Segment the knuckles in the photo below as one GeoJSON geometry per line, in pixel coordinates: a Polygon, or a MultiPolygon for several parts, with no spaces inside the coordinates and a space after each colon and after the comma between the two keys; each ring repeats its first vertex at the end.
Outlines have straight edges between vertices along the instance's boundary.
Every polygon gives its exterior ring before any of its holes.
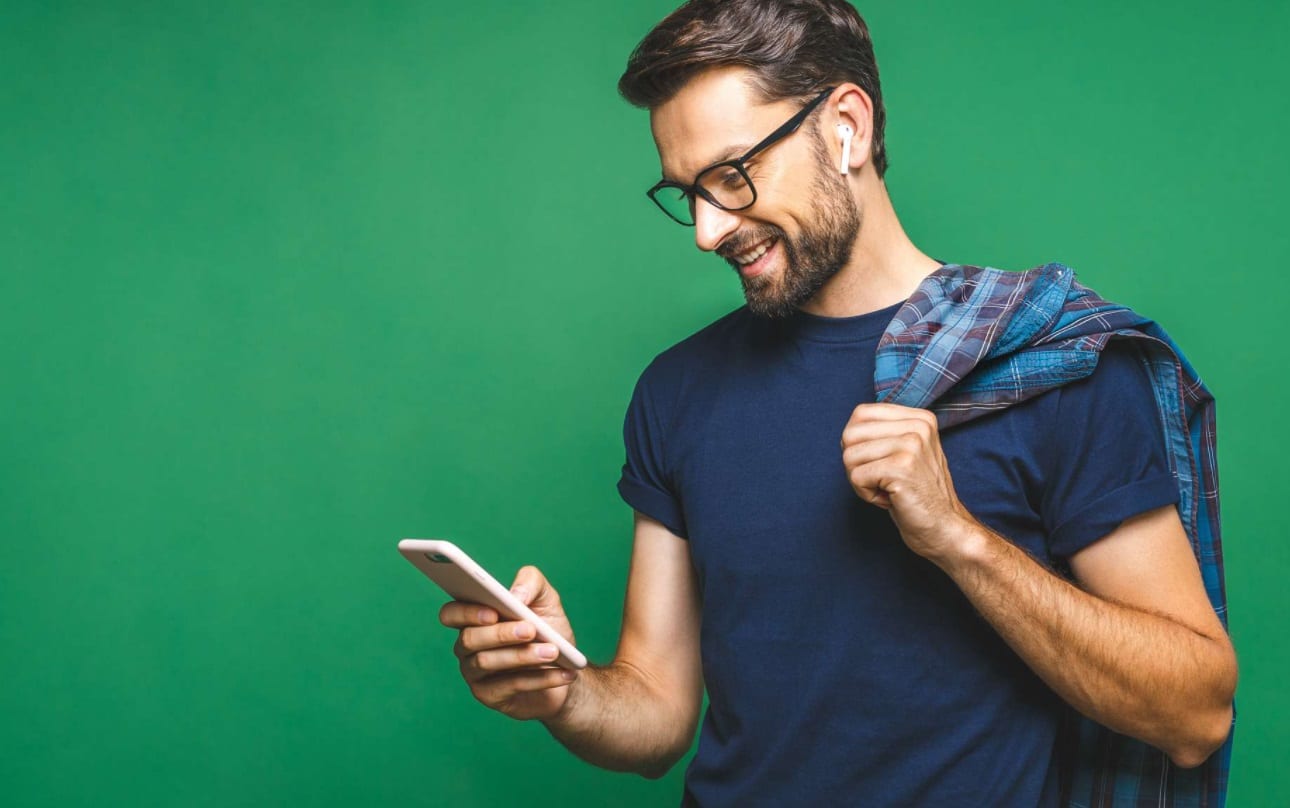
{"type": "Polygon", "coordinates": [[[482,653],[474,653],[467,658],[466,663],[471,670],[477,673],[487,673],[492,671],[496,668],[492,663],[490,656],[482,653]]]}
{"type": "Polygon", "coordinates": [[[453,627],[453,616],[456,610],[456,601],[450,601],[441,607],[438,614],[438,620],[443,625],[453,627]]]}
{"type": "Polygon", "coordinates": [[[470,670],[480,674],[509,670],[514,668],[546,663],[546,661],[537,656],[536,648],[531,644],[518,648],[494,648],[467,654],[462,659],[463,665],[470,670]]]}
{"type": "Polygon", "coordinates": [[[463,651],[467,653],[475,653],[484,649],[485,645],[480,640],[478,633],[470,629],[462,630],[459,640],[459,643],[463,651]]]}
{"type": "Polygon", "coordinates": [[[877,408],[894,408],[904,412],[909,418],[918,420],[932,427],[936,427],[938,422],[935,413],[929,409],[884,403],[877,403],[871,402],[857,405],[852,410],[849,419],[850,423],[871,420],[870,412],[877,408]]]}

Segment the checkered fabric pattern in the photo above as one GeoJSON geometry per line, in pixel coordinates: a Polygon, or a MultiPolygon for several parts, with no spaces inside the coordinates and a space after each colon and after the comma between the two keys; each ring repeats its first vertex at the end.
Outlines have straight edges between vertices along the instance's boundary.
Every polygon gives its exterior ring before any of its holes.
{"type": "MultiPolygon", "coordinates": [[[[1051,263],[1023,272],[949,264],[930,274],[900,309],[878,344],[875,377],[878,401],[933,410],[943,430],[1012,405],[1093,373],[1101,351],[1114,340],[1128,342],[1152,380],[1171,468],[1180,489],[1179,513],[1200,566],[1209,599],[1224,626],[1227,619],[1220,532],[1214,399],[1171,338],[1157,324],[1101,297],[1075,280],[1075,273],[1063,264],[1051,263]]],[[[1070,709],[1064,719],[1058,743],[1063,804],[1083,808],[1119,806],[1160,806],[1217,808],[1225,804],[1232,737],[1201,767],[1181,770],[1156,748],[1105,728],[1070,709]]]]}

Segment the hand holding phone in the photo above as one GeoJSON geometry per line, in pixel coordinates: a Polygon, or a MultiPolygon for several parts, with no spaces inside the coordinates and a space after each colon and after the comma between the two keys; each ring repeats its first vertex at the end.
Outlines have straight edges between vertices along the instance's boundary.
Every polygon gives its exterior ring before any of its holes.
{"type": "Polygon", "coordinates": [[[509,620],[528,622],[535,627],[537,636],[542,641],[556,645],[559,656],[554,660],[557,665],[575,670],[586,666],[586,659],[572,644],[523,603],[456,545],[442,540],[403,539],[398,546],[402,554],[457,601],[479,604],[490,607],[509,620]]]}
{"type": "Polygon", "coordinates": [[[514,595],[451,542],[407,539],[399,543],[400,552],[455,599],[440,610],[440,623],[461,632],[453,649],[460,661],[461,673],[479,702],[517,719],[546,719],[557,714],[567,698],[570,683],[577,677],[576,669],[586,666],[586,658],[576,649],[572,630],[556,592],[536,567],[523,567],[516,576],[514,595]]]}

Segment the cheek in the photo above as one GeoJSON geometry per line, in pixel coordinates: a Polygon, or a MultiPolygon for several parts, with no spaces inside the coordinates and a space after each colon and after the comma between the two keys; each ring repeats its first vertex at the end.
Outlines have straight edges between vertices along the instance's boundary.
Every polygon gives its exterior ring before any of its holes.
{"type": "Polygon", "coordinates": [[[796,165],[778,164],[760,171],[761,176],[754,175],[753,179],[758,188],[759,197],[764,187],[767,196],[772,197],[775,201],[784,202],[798,198],[804,187],[800,182],[803,172],[796,165]]]}
{"type": "Polygon", "coordinates": [[[785,169],[765,173],[761,178],[753,177],[758,196],[756,204],[747,213],[759,221],[778,229],[791,238],[800,233],[809,225],[811,195],[818,192],[812,190],[812,179],[811,166],[798,166],[797,170],[785,169]]]}

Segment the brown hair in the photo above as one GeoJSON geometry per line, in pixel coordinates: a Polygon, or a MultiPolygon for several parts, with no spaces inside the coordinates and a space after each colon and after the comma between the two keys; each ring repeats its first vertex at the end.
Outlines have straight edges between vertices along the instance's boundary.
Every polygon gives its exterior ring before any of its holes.
{"type": "Polygon", "coordinates": [[[632,105],[650,110],[670,100],[695,74],[721,65],[750,68],[753,88],[766,102],[809,97],[827,86],[850,81],[860,86],[873,100],[872,159],[879,178],[884,175],[888,165],[884,140],[885,115],[876,60],[868,28],[854,8],[842,0],[689,0],[659,23],[636,47],[618,84],[619,93],[632,105]]]}

